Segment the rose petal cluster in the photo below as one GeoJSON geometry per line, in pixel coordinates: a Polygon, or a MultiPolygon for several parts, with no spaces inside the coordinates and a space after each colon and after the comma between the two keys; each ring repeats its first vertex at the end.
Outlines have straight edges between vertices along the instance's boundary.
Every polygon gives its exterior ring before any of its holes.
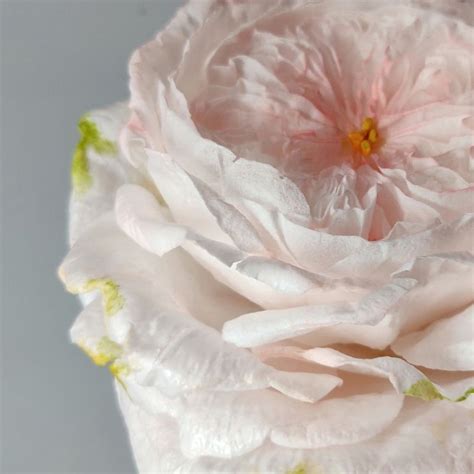
{"type": "Polygon", "coordinates": [[[472,463],[474,368],[473,288],[474,284],[473,47],[472,9],[463,1],[309,0],[191,0],[157,37],[137,50],[130,60],[131,100],[84,116],[79,123],[80,139],[73,160],[70,211],[70,251],[58,271],[68,290],[80,295],[85,307],[71,329],[71,337],[97,365],[109,367],[115,381],[139,472],[402,473],[469,473],[472,463]]]}

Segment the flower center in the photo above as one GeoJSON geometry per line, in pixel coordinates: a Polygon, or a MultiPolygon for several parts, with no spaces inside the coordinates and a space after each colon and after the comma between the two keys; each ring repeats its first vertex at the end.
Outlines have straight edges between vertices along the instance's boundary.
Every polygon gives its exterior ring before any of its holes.
{"type": "Polygon", "coordinates": [[[352,147],[354,153],[357,158],[361,156],[366,158],[366,157],[370,156],[377,144],[379,138],[375,120],[369,116],[363,119],[360,130],[350,132],[347,137],[352,147]]]}

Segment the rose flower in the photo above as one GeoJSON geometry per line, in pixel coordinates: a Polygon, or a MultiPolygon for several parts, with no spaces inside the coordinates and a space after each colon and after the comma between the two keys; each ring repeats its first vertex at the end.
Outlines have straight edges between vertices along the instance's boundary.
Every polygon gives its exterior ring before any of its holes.
{"type": "Polygon", "coordinates": [[[308,0],[195,0],[184,6],[161,34],[135,52],[130,63],[131,100],[84,116],[78,124],[81,136],[73,159],[70,233],[71,249],[59,272],[69,291],[80,294],[85,307],[71,330],[72,339],[99,365],[107,366],[115,377],[118,395],[140,473],[182,472],[369,473],[469,473],[471,464],[474,351],[473,336],[473,163],[473,46],[472,7],[460,1],[308,0]]]}

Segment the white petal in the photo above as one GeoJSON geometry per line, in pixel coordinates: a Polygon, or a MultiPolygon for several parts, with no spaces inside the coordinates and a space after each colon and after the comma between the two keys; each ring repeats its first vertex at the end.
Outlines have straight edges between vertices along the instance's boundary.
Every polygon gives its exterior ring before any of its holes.
{"type": "Polygon", "coordinates": [[[401,326],[401,333],[404,334],[419,330],[432,322],[458,312],[472,302],[472,283],[474,279],[474,257],[469,253],[451,253],[432,255],[417,258],[412,264],[407,264],[405,269],[393,275],[399,278],[413,278],[417,280],[418,284],[402,302],[397,311],[401,326]]]}
{"type": "MultiPolygon", "coordinates": [[[[353,282],[349,280],[334,280],[311,274],[294,266],[270,258],[252,257],[232,246],[197,235],[185,226],[175,224],[165,210],[158,203],[154,196],[143,188],[129,185],[120,188],[116,198],[116,216],[121,229],[141,246],[151,252],[161,255],[174,248],[181,245],[218,279],[234,290],[260,305],[285,306],[317,300],[350,297],[364,291],[365,282],[353,282]]],[[[256,240],[251,238],[248,242],[256,240]]]]}
{"type": "MultiPolygon", "coordinates": [[[[167,472],[185,473],[206,472],[217,474],[225,472],[245,473],[252,472],[290,472],[300,470],[308,472],[344,472],[358,474],[379,474],[383,472],[400,472],[414,474],[425,474],[432,471],[441,474],[470,474],[472,465],[472,446],[473,426],[467,411],[458,405],[447,402],[428,403],[412,399],[406,401],[400,414],[390,427],[371,439],[351,445],[333,446],[320,449],[291,449],[266,441],[258,448],[246,454],[228,459],[208,456],[191,459],[184,457],[180,448],[178,419],[150,414],[134,404],[122,389],[117,385],[121,407],[124,413],[140,472],[148,473],[167,472]]],[[[339,428],[348,426],[344,420],[339,428]]]]}
{"type": "Polygon", "coordinates": [[[256,231],[246,217],[242,214],[232,205],[226,202],[217,195],[213,190],[196,178],[191,178],[196,188],[201,195],[208,208],[216,218],[221,228],[241,250],[252,253],[267,254],[265,247],[256,231]]]}
{"type": "Polygon", "coordinates": [[[134,403],[122,386],[117,383],[115,385],[121,411],[125,419],[138,471],[144,474],[154,474],[160,472],[173,472],[186,461],[180,449],[179,439],[176,422],[171,416],[163,414],[159,415],[144,411],[142,407],[134,403]]]}
{"type": "Polygon", "coordinates": [[[73,164],[73,183],[78,179],[87,179],[88,185],[82,191],[72,191],[69,210],[70,214],[69,229],[70,244],[72,245],[87,227],[103,214],[113,209],[114,198],[116,190],[123,184],[129,182],[145,182],[144,178],[131,167],[120,151],[118,145],[119,132],[129,118],[129,111],[125,103],[120,103],[103,110],[95,110],[87,114],[84,118],[96,128],[99,135],[99,139],[107,141],[108,147],[101,151],[95,150],[93,146],[87,145],[85,150],[84,163],[85,168],[75,169],[73,164]],[[74,175],[77,171],[81,174],[76,179],[74,175]]]}
{"type": "Polygon", "coordinates": [[[382,348],[389,342],[385,339],[396,336],[395,329],[388,327],[388,334],[383,336],[384,329],[382,323],[382,334],[378,330],[376,335],[370,334],[370,327],[376,329],[384,320],[388,321],[389,309],[408,291],[413,287],[415,282],[409,279],[405,280],[400,279],[361,300],[359,304],[353,303],[299,307],[280,310],[270,310],[246,314],[228,322],[224,325],[223,332],[224,339],[241,347],[252,347],[302,335],[322,328],[341,325],[340,331],[345,334],[350,341],[363,343],[371,347],[378,347],[382,348]],[[362,331],[355,331],[357,326],[361,327],[362,331]]]}
{"type": "Polygon", "coordinates": [[[398,393],[402,394],[418,381],[426,378],[420,371],[403,360],[393,357],[379,357],[372,359],[361,359],[349,356],[333,349],[325,348],[316,348],[305,351],[303,351],[301,355],[304,359],[312,361],[322,365],[369,375],[389,378],[396,389],[398,393]]]}
{"type": "Polygon", "coordinates": [[[403,357],[411,363],[433,369],[456,371],[465,371],[474,370],[474,307],[470,306],[463,311],[453,316],[436,322],[421,331],[408,334],[398,339],[391,346],[395,353],[403,357]]]}
{"type": "Polygon", "coordinates": [[[141,187],[132,185],[124,185],[117,191],[115,205],[115,213],[123,231],[137,242],[140,246],[149,251],[161,256],[179,246],[184,242],[187,236],[187,230],[184,226],[174,224],[168,220],[165,214],[165,210],[161,208],[156,199],[152,194],[141,187]]]}
{"type": "MultiPolygon", "coordinates": [[[[201,281],[184,281],[194,273],[185,274],[190,268],[185,259],[175,257],[159,258],[142,249],[120,231],[108,217],[96,222],[74,246],[61,267],[61,275],[67,287],[79,292],[89,290],[88,282],[103,278],[115,282],[115,297],[121,300],[120,310],[107,318],[107,336],[123,345],[124,355],[133,370],[136,380],[146,386],[155,386],[164,394],[170,396],[193,390],[251,390],[272,387],[298,399],[311,402],[323,397],[341,383],[340,379],[331,375],[290,373],[283,374],[263,364],[252,354],[223,341],[219,332],[205,325],[195,317],[207,312],[215,303],[220,293],[224,304],[218,308],[221,319],[246,307],[245,302],[234,296],[209,277],[206,285],[201,281]],[[176,278],[170,278],[170,272],[176,273],[176,278]],[[202,293],[202,298],[195,298],[198,292],[202,293]]],[[[90,326],[92,333],[87,337],[92,338],[103,335],[93,333],[94,326],[90,326]]],[[[200,317],[205,320],[209,317],[205,315],[200,317]]]]}
{"type": "Polygon", "coordinates": [[[207,207],[200,193],[196,188],[189,175],[174,162],[169,155],[147,150],[147,168],[157,188],[160,192],[169,207],[174,220],[180,224],[190,227],[195,232],[208,238],[232,245],[234,245],[230,238],[218,225],[217,221],[207,207]]]}
{"type": "Polygon", "coordinates": [[[403,404],[403,396],[393,394],[391,395],[378,393],[323,401],[318,404],[310,421],[306,423],[294,423],[274,429],[271,436],[272,441],[276,444],[287,447],[309,449],[338,445],[351,444],[369,439],[381,432],[389,426],[397,416],[403,404]]]}
{"type": "Polygon", "coordinates": [[[403,403],[403,397],[398,395],[374,394],[322,401],[314,405],[307,405],[284,399],[281,395],[267,391],[250,391],[241,393],[202,393],[187,397],[186,405],[179,421],[183,452],[187,457],[212,456],[229,458],[247,453],[263,444],[267,436],[276,444],[283,447],[302,448],[313,448],[343,444],[360,441],[373,437],[385,428],[398,415],[403,403]],[[371,409],[377,413],[377,417],[367,417],[371,409]],[[347,428],[341,428],[342,423],[347,423],[347,428]]]}
{"type": "Polygon", "coordinates": [[[297,225],[280,215],[280,226],[285,242],[301,267],[311,271],[318,272],[322,269],[340,275],[356,276],[365,277],[370,274],[373,278],[383,277],[399,269],[405,262],[410,261],[419,256],[437,253],[453,252],[474,251],[472,236],[474,229],[474,219],[472,215],[468,215],[449,225],[444,224],[420,233],[392,240],[372,242],[353,236],[335,236],[319,232],[297,225]]]}

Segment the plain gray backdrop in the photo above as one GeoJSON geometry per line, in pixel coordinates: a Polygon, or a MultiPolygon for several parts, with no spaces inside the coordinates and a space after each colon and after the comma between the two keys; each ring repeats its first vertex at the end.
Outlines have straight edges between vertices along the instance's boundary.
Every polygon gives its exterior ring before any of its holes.
{"type": "Polygon", "coordinates": [[[133,50],[148,39],[167,22],[182,2],[178,0],[89,0],[28,0],[1,0],[1,94],[1,202],[1,397],[2,407],[1,464],[3,473],[134,473],[134,466],[124,425],[117,408],[110,375],[106,370],[94,366],[83,353],[69,342],[68,330],[79,310],[79,304],[72,295],[66,294],[56,276],[56,269],[66,251],[67,205],[69,190],[69,171],[72,152],[78,137],[75,127],[79,117],[88,110],[128,97],[127,61],[133,50]]]}

